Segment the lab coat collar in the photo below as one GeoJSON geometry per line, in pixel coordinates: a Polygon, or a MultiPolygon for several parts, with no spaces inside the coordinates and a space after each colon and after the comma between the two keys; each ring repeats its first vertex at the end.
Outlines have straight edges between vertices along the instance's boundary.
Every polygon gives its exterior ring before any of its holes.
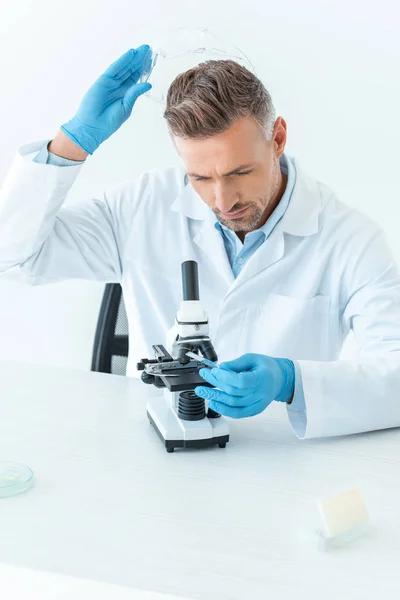
{"type": "MultiPolygon", "coordinates": [[[[321,194],[317,182],[303,172],[296,159],[287,157],[287,159],[293,161],[296,169],[297,174],[296,181],[291,199],[285,214],[282,218],[279,225],[280,230],[287,233],[298,236],[308,236],[318,232],[318,219],[321,206],[321,194]]],[[[193,219],[207,221],[211,226],[215,221],[214,215],[199,195],[192,187],[185,176],[186,183],[172,205],[170,209],[182,213],[186,216],[193,219]]]]}

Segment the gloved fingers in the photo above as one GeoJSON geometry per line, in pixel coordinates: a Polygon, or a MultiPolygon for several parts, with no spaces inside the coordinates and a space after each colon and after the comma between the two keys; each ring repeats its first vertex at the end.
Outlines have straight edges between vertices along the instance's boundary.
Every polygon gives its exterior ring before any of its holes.
{"type": "Polygon", "coordinates": [[[197,386],[194,391],[198,396],[207,400],[211,400],[223,403],[227,405],[237,406],[241,402],[241,398],[234,397],[222,391],[216,389],[203,386],[197,386]]]}
{"type": "Polygon", "coordinates": [[[123,99],[123,103],[124,109],[128,112],[132,110],[135,103],[138,97],[151,89],[151,84],[144,82],[145,83],[137,84],[133,85],[126,93],[123,99]]]}
{"type": "Polygon", "coordinates": [[[237,372],[223,368],[221,364],[220,368],[215,368],[211,369],[211,373],[215,378],[218,383],[218,387],[224,386],[224,390],[228,385],[237,390],[242,394],[243,390],[252,389],[258,384],[258,374],[256,370],[252,370],[240,372],[237,372]]]}
{"type": "Polygon", "coordinates": [[[218,373],[220,369],[217,368],[213,369],[202,368],[199,371],[200,376],[206,381],[211,384],[220,389],[224,392],[230,395],[235,396],[243,396],[243,390],[234,387],[226,383],[220,378],[218,373]]]}
{"type": "Polygon", "coordinates": [[[122,82],[129,77],[137,73],[137,81],[146,55],[150,47],[146,44],[144,44],[135,49],[130,49],[122,55],[107,68],[103,75],[121,80],[122,82]]]}
{"type": "Polygon", "coordinates": [[[124,86],[129,87],[135,84],[137,84],[144,69],[144,68],[143,64],[139,64],[138,68],[129,75],[129,77],[123,79],[123,82],[121,79],[121,85],[123,84],[124,86]]]}
{"type": "Polygon", "coordinates": [[[236,359],[229,361],[221,362],[220,366],[229,370],[234,371],[238,373],[242,371],[246,371],[252,369],[256,364],[255,360],[256,355],[252,353],[248,353],[242,355],[236,359]]]}
{"type": "Polygon", "coordinates": [[[251,417],[256,415],[260,413],[266,409],[269,405],[272,402],[264,399],[249,405],[245,407],[233,407],[217,401],[213,400],[209,402],[209,408],[222,415],[228,417],[236,419],[243,418],[251,417]]]}
{"type": "Polygon", "coordinates": [[[220,390],[203,386],[197,386],[194,391],[199,396],[208,400],[214,400],[225,404],[230,406],[237,407],[246,407],[249,405],[259,401],[260,399],[260,393],[257,391],[252,394],[248,394],[239,396],[234,396],[230,394],[225,392],[224,390],[220,390]]]}

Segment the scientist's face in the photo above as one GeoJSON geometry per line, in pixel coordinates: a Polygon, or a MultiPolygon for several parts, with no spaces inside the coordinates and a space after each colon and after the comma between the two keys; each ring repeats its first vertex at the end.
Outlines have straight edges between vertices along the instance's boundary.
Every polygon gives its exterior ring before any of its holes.
{"type": "Polygon", "coordinates": [[[284,150],[286,139],[286,122],[280,117],[276,120],[272,140],[268,141],[263,136],[258,124],[251,116],[239,119],[226,131],[206,139],[191,139],[173,138],[175,146],[184,163],[191,185],[215,214],[220,223],[237,232],[249,232],[261,227],[273,211],[283,194],[286,186],[286,178],[280,170],[279,159],[284,150]]]}

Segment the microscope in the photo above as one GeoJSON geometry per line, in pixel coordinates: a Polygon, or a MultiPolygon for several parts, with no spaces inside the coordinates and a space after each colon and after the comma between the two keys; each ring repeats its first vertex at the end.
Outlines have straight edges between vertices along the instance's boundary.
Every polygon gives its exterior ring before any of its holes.
{"type": "Polygon", "coordinates": [[[141,378],[144,383],[153,385],[158,388],[164,388],[163,395],[149,399],[147,403],[147,416],[170,454],[176,448],[198,448],[216,445],[224,449],[229,439],[229,431],[227,421],[218,413],[206,407],[206,401],[195,394],[194,389],[198,386],[214,387],[203,379],[199,374],[199,369],[204,367],[203,361],[188,357],[187,352],[194,353],[198,356],[215,362],[218,358],[209,336],[208,315],[202,308],[199,298],[198,265],[196,261],[189,260],[182,263],[182,276],[183,300],[177,313],[174,325],[166,334],[166,348],[162,345],[153,345],[155,359],[142,359],[137,364],[137,369],[143,371],[141,378]]]}

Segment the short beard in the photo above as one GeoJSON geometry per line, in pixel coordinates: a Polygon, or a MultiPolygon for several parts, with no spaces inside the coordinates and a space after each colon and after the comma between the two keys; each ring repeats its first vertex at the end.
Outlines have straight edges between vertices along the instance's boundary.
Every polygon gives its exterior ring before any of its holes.
{"type": "MultiPolygon", "coordinates": [[[[235,232],[247,232],[256,229],[261,219],[265,209],[259,208],[258,206],[253,208],[250,215],[245,215],[241,218],[232,220],[226,220],[221,217],[217,215],[216,216],[219,222],[226,227],[231,230],[235,232]]],[[[264,205],[265,198],[263,203],[264,205]]]]}
{"type": "MultiPolygon", "coordinates": [[[[271,193],[271,198],[262,198],[262,209],[257,206],[253,207],[253,211],[250,210],[250,215],[245,214],[242,218],[231,220],[225,220],[221,217],[217,215],[216,216],[219,222],[234,232],[247,232],[260,228],[259,224],[266,210],[273,198],[277,195],[280,183],[280,168],[279,159],[274,159],[274,166],[273,181],[271,193]]],[[[240,211],[240,206],[235,209],[240,211]]]]}

